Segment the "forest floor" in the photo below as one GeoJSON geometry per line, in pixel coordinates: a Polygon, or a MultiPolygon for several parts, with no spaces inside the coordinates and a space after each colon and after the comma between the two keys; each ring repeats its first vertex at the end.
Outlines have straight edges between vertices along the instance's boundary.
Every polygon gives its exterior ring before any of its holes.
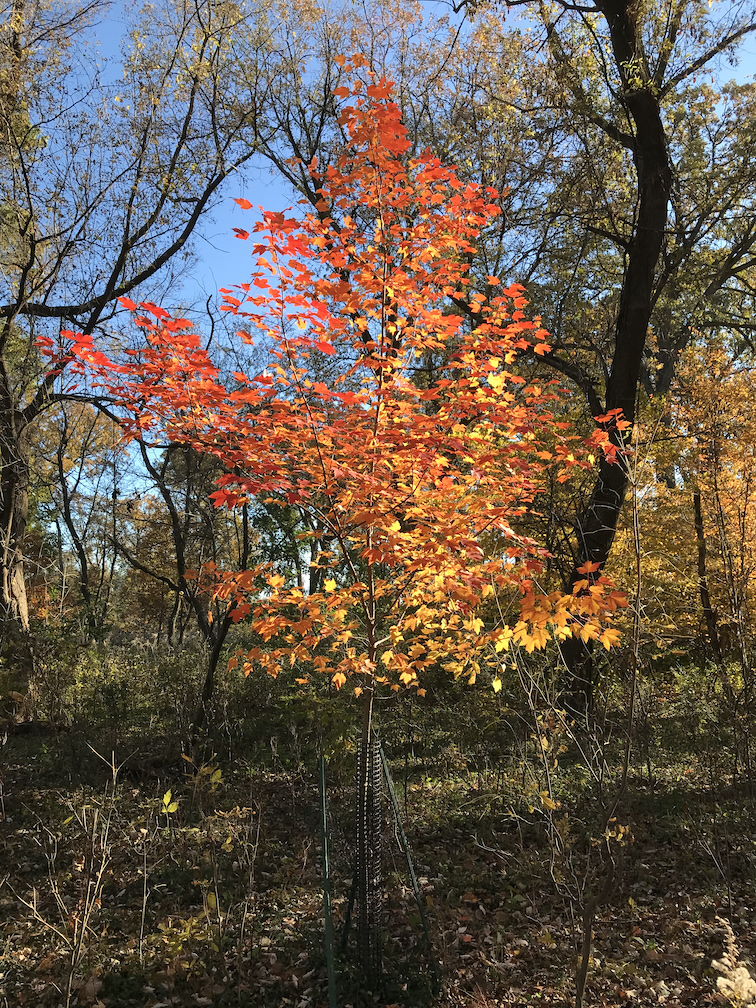
{"type": "MultiPolygon", "coordinates": [[[[117,774],[82,744],[72,762],[70,738],[31,734],[12,736],[2,753],[0,820],[0,1003],[4,1008],[78,1006],[93,1008],[165,1008],[179,1006],[326,1008],[328,1001],[323,936],[319,805],[315,766],[311,773],[210,764],[193,777],[174,764],[132,759],[117,774]]],[[[612,886],[590,829],[558,850],[548,840],[543,811],[509,809],[494,775],[456,768],[443,775],[395,772],[402,818],[410,843],[444,990],[434,996],[424,935],[396,830],[388,810],[385,830],[384,987],[381,995],[359,1000],[354,948],[339,949],[350,884],[352,790],[346,770],[328,788],[337,954],[337,1008],[367,1003],[384,1007],[573,1005],[577,946],[585,901],[598,896],[585,1005],[701,1005],[721,1003],[713,961],[723,956],[730,924],[742,958],[756,957],[756,845],[753,801],[743,789],[658,770],[652,783],[632,776],[619,820],[630,828],[612,886]]]]}

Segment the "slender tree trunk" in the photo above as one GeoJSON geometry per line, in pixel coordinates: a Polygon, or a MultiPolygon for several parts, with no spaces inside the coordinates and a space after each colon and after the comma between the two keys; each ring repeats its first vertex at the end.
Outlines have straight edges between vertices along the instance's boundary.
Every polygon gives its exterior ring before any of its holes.
{"type": "Polygon", "coordinates": [[[177,636],[177,629],[180,623],[182,603],[182,596],[180,592],[174,592],[174,600],[167,626],[167,640],[169,645],[173,646],[177,636]]]}
{"type": "MultiPolygon", "coordinates": [[[[5,654],[9,637],[13,639],[15,651],[19,636],[28,642],[29,616],[24,571],[23,547],[28,516],[29,470],[27,423],[19,409],[5,357],[6,349],[14,331],[12,318],[4,320],[0,337],[0,502],[2,525],[2,553],[0,557],[0,650],[5,654]]],[[[17,155],[15,137],[5,135],[24,109],[22,79],[24,59],[23,32],[25,25],[25,0],[13,0],[4,29],[9,37],[5,52],[10,57],[3,71],[0,87],[0,113],[5,127],[0,143],[5,158],[14,159],[17,155]]]]}
{"type": "Polygon", "coordinates": [[[84,604],[88,641],[96,639],[100,628],[97,609],[90,585],[89,559],[82,539],[78,532],[72,511],[72,503],[65,472],[65,454],[68,441],[67,422],[57,453],[58,483],[62,501],[62,509],[61,516],[66,527],[76,556],[79,568],[79,586],[84,604]]]}
{"type": "Polygon", "coordinates": [[[736,702],[736,696],[724,661],[717,615],[712,603],[708,585],[708,573],[707,550],[704,532],[702,503],[700,489],[696,487],[693,493],[694,520],[697,548],[697,570],[700,599],[706,627],[708,651],[716,664],[726,698],[733,708],[736,702]]]}
{"type": "MultiPolygon", "coordinates": [[[[215,689],[217,670],[225,641],[233,623],[231,612],[226,612],[221,621],[211,625],[208,621],[203,605],[195,596],[192,600],[200,627],[210,647],[208,658],[208,664],[199,700],[191,726],[191,742],[193,753],[198,753],[201,736],[207,722],[208,712],[215,689]]],[[[240,570],[246,569],[250,557],[249,512],[248,506],[245,502],[241,510],[242,538],[241,549],[238,564],[240,570]]]]}
{"type": "Polygon", "coordinates": [[[718,665],[722,665],[723,658],[719,633],[717,615],[712,604],[708,584],[707,551],[704,533],[701,495],[700,490],[696,487],[693,494],[694,521],[697,547],[697,568],[699,592],[707,632],[708,650],[718,665]]]}

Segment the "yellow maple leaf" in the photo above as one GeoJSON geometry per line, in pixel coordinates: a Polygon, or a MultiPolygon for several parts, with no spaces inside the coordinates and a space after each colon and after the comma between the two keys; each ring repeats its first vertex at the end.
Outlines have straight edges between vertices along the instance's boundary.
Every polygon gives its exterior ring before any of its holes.
{"type": "Polygon", "coordinates": [[[598,638],[606,650],[608,650],[620,640],[620,632],[615,629],[606,629],[598,638]]]}
{"type": "Polygon", "coordinates": [[[595,623],[591,622],[586,622],[581,628],[579,632],[579,636],[582,641],[586,642],[592,639],[597,639],[599,635],[598,629],[595,623]]]}
{"type": "Polygon", "coordinates": [[[507,630],[508,631],[501,631],[500,634],[494,643],[494,648],[497,653],[503,650],[508,650],[511,637],[512,636],[511,631],[507,630]]]}

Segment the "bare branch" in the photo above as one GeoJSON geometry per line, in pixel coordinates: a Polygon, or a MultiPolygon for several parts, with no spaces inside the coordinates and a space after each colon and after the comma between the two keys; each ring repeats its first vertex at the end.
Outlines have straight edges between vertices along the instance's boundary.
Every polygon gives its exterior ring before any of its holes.
{"type": "Polygon", "coordinates": [[[682,71],[670,78],[660,90],[660,97],[664,97],[674,90],[678,85],[704,67],[715,57],[720,54],[750,33],[756,30],[756,23],[749,23],[732,32],[723,38],[715,45],[711,47],[682,71]]]}

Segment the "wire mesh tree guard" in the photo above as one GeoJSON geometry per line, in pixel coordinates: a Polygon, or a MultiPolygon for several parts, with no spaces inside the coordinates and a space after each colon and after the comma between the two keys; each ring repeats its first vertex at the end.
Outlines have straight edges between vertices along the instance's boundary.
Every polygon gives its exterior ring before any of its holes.
{"type": "MultiPolygon", "coordinates": [[[[440,993],[442,980],[439,965],[434,956],[426,913],[407,837],[402,823],[398,801],[387,758],[380,741],[372,729],[363,735],[358,753],[356,781],[356,809],[355,866],[340,946],[341,954],[346,956],[353,914],[356,918],[357,954],[363,990],[378,993],[382,987],[383,903],[383,828],[382,797],[384,782],[390,802],[398,836],[407,867],[408,876],[418,910],[434,994],[440,993]]],[[[329,1008],[339,1008],[335,984],[336,969],[332,919],[325,758],[320,756],[320,796],[322,827],[323,881],[325,920],[325,950],[328,980],[329,1008]]]]}

